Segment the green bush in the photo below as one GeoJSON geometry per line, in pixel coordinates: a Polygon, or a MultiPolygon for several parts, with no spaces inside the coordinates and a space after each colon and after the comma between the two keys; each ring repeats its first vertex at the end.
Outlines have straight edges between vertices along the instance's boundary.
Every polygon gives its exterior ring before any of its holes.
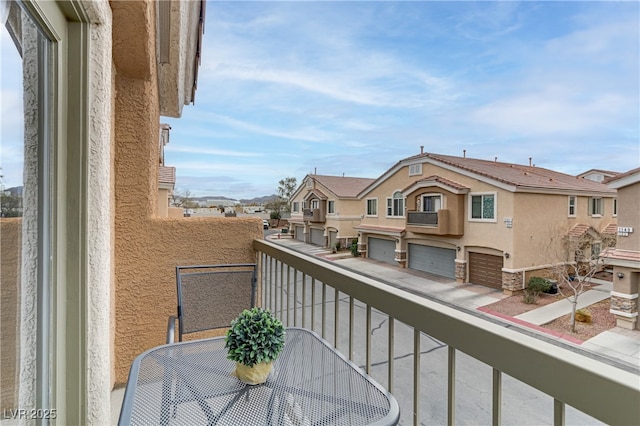
{"type": "Polygon", "coordinates": [[[250,367],[262,362],[270,362],[276,359],[284,347],[285,331],[282,322],[269,311],[258,307],[248,310],[244,310],[237,318],[233,320],[225,338],[225,347],[228,351],[227,358],[234,361],[250,367]]]}
{"type": "Polygon", "coordinates": [[[351,243],[351,252],[354,257],[356,257],[360,255],[360,254],[358,251],[358,241],[357,239],[353,239],[351,243]]]}
{"type": "Polygon", "coordinates": [[[544,278],[538,277],[533,277],[527,282],[527,287],[524,291],[523,298],[524,303],[531,304],[535,304],[537,301],[540,293],[547,291],[551,288],[551,283],[544,278]]]}

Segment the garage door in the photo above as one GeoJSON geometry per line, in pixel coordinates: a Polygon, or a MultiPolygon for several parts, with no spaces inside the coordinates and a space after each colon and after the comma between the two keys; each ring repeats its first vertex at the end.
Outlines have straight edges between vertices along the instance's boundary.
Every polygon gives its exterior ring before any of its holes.
{"type": "Polygon", "coordinates": [[[455,279],[455,262],[456,254],[456,250],[415,244],[409,244],[408,253],[409,268],[426,272],[450,278],[455,279]]]}
{"type": "Polygon", "coordinates": [[[325,245],[325,239],[323,233],[325,232],[321,229],[311,229],[311,243],[316,245],[323,246],[325,245]]]}
{"type": "Polygon", "coordinates": [[[300,226],[296,226],[294,230],[295,232],[295,239],[304,242],[305,240],[304,231],[304,227],[300,226]]]}
{"type": "Polygon", "coordinates": [[[477,284],[499,289],[502,289],[502,277],[503,257],[478,253],[469,253],[469,283],[477,284]]]}
{"type": "Polygon", "coordinates": [[[369,237],[368,240],[368,258],[381,261],[392,264],[397,265],[397,263],[395,260],[395,249],[396,245],[395,240],[389,240],[377,238],[373,238],[369,237]]]}
{"type": "Polygon", "coordinates": [[[329,247],[332,248],[333,248],[336,242],[337,238],[337,231],[330,231],[329,234],[329,247]]]}

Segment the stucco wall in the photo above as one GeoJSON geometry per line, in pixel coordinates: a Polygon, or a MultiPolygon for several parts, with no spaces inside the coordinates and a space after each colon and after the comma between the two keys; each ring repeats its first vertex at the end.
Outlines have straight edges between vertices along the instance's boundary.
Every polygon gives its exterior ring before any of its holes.
{"type": "Polygon", "coordinates": [[[0,400],[0,410],[17,409],[17,375],[16,362],[19,358],[19,313],[18,309],[20,305],[20,277],[22,218],[0,218],[0,324],[2,324],[0,331],[0,383],[1,387],[0,400]]]}
{"type": "Polygon", "coordinates": [[[617,237],[617,248],[627,250],[640,251],[640,183],[637,183],[618,189],[619,208],[618,217],[618,223],[620,227],[632,227],[634,231],[627,236],[617,237]]]}
{"type": "Polygon", "coordinates": [[[119,384],[125,383],[133,358],[148,349],[164,343],[168,316],[176,313],[175,265],[255,262],[255,254],[252,248],[253,239],[263,237],[262,221],[257,218],[161,218],[157,216],[157,189],[158,157],[157,128],[160,121],[155,67],[148,53],[155,52],[155,40],[153,34],[153,3],[125,2],[114,2],[114,51],[116,70],[115,156],[114,160],[115,186],[115,382],[119,384]],[[128,45],[130,38],[135,38],[135,43],[128,45]]]}

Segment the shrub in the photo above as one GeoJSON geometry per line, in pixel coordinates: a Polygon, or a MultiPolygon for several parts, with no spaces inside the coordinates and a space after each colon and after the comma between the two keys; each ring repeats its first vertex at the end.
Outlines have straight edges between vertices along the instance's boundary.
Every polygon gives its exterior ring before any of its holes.
{"type": "Polygon", "coordinates": [[[351,254],[355,257],[359,256],[360,254],[358,251],[358,241],[357,239],[353,239],[351,243],[351,248],[350,246],[351,252],[351,254]]]}
{"type": "Polygon", "coordinates": [[[590,312],[586,309],[578,309],[575,314],[575,320],[579,322],[588,323],[590,324],[592,321],[592,316],[590,312]]]}
{"type": "Polygon", "coordinates": [[[270,311],[257,307],[248,310],[244,310],[237,318],[233,320],[225,338],[225,347],[228,351],[228,359],[250,367],[262,362],[268,363],[276,359],[284,347],[285,331],[282,323],[270,311]]]}
{"type": "Polygon", "coordinates": [[[540,293],[547,291],[551,288],[551,284],[545,279],[540,277],[533,277],[527,282],[527,287],[524,291],[523,298],[524,303],[529,304],[535,304],[537,301],[540,293]]]}

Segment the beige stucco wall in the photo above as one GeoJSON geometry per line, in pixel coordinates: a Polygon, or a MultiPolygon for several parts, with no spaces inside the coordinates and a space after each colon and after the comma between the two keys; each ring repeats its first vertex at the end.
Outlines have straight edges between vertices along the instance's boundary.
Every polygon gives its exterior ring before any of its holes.
{"type": "Polygon", "coordinates": [[[168,316],[176,313],[175,265],[255,262],[255,254],[252,248],[253,239],[262,237],[262,221],[256,218],[194,218],[187,220],[180,218],[158,218],[157,213],[157,194],[158,150],[157,135],[159,112],[156,74],[151,53],[155,52],[153,3],[146,3],[144,8],[130,2],[114,2],[114,45],[119,47],[115,53],[116,75],[115,157],[114,161],[115,187],[115,383],[120,384],[126,381],[131,362],[140,353],[154,346],[164,343],[168,316]],[[128,46],[129,39],[135,41],[128,46]]]}
{"type": "Polygon", "coordinates": [[[20,322],[18,309],[20,305],[20,275],[22,222],[22,218],[0,218],[0,322],[1,326],[0,331],[0,380],[1,389],[0,398],[0,410],[17,409],[17,375],[16,362],[19,358],[19,343],[18,339],[20,322]]]}
{"type": "Polygon", "coordinates": [[[618,238],[617,248],[627,250],[640,251],[640,182],[635,184],[620,188],[618,190],[619,207],[618,222],[619,227],[632,227],[634,231],[627,236],[622,236],[618,238]]]}

